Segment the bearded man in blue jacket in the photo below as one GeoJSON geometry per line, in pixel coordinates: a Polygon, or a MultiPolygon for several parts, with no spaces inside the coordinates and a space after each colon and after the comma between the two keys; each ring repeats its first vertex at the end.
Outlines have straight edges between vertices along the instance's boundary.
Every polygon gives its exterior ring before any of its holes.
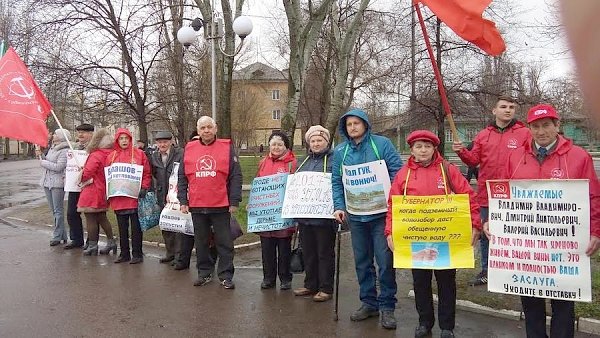
{"type": "Polygon", "coordinates": [[[394,313],[397,287],[393,265],[393,255],[387,245],[384,233],[387,208],[387,199],[392,181],[402,165],[402,160],[391,142],[387,137],[371,134],[371,127],[366,113],[359,109],[352,109],[341,117],[339,123],[339,132],[347,140],[335,148],[332,164],[332,178],[335,219],[339,222],[350,226],[355,263],[360,292],[361,307],[351,315],[351,321],[360,321],[381,315],[380,321],[383,328],[395,330],[397,325],[394,313]],[[380,291],[377,295],[376,282],[379,278],[380,291]],[[377,275],[374,265],[374,257],[379,270],[377,275]]]}

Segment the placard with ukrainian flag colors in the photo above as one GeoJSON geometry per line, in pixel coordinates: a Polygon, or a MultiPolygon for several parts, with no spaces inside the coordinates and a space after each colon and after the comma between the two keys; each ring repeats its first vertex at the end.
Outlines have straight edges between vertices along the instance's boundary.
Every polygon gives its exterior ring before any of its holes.
{"type": "Polygon", "coordinates": [[[454,194],[450,195],[420,196],[404,196],[398,195],[392,196],[392,233],[394,245],[394,268],[436,269],[469,268],[474,268],[474,253],[471,244],[472,228],[469,198],[468,194],[454,194]]]}

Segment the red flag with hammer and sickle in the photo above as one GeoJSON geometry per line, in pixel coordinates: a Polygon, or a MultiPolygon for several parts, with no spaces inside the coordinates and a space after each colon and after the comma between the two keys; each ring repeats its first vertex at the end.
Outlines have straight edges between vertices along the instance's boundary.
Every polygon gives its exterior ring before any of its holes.
{"type": "Polygon", "coordinates": [[[22,60],[11,46],[0,60],[0,137],[5,137],[30,142],[44,147],[48,147],[48,132],[46,121],[52,109],[51,105],[38,86],[22,60]]]}

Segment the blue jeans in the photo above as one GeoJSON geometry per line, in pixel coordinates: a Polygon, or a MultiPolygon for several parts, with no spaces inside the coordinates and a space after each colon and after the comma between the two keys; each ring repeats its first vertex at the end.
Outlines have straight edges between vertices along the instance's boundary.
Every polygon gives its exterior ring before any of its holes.
{"type": "Polygon", "coordinates": [[[387,310],[394,310],[397,301],[396,296],[397,288],[395,276],[395,270],[393,267],[393,255],[387,244],[384,234],[385,222],[385,216],[368,222],[349,221],[357,276],[360,289],[360,299],[362,303],[372,309],[387,310]],[[379,279],[380,291],[377,296],[376,281],[377,277],[379,279]],[[374,263],[374,257],[379,269],[378,274],[376,274],[374,263]]]}
{"type": "Polygon", "coordinates": [[[67,234],[64,223],[64,197],[65,193],[63,188],[52,188],[44,187],[44,189],[49,206],[53,214],[54,218],[54,222],[53,235],[52,240],[60,241],[68,239],[67,234]]]}
{"type": "MultiPolygon", "coordinates": [[[[480,237],[481,264],[483,272],[487,272],[488,268],[489,241],[487,237],[483,233],[480,237]]],[[[488,220],[489,212],[489,207],[480,207],[480,215],[482,224],[488,220]]]]}

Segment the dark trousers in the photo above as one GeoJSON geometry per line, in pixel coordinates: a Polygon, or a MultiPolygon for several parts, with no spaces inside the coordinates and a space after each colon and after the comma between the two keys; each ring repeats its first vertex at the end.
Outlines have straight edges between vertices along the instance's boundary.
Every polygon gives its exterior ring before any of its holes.
{"type": "Polygon", "coordinates": [[[413,281],[413,286],[415,294],[415,302],[417,311],[419,315],[419,325],[432,328],[435,322],[432,289],[432,275],[435,274],[438,291],[438,307],[439,327],[443,330],[453,330],[455,326],[456,298],[456,269],[438,270],[412,269],[413,281]]]}
{"type": "Polygon", "coordinates": [[[278,275],[281,282],[289,282],[292,280],[293,276],[290,269],[291,249],[291,237],[284,238],[266,237],[261,237],[261,245],[263,268],[263,275],[264,281],[271,284],[274,284],[278,275]]]}
{"type": "Polygon", "coordinates": [[[229,212],[213,213],[196,213],[192,212],[192,218],[194,229],[194,238],[196,253],[198,274],[200,278],[206,277],[212,274],[214,270],[215,262],[211,255],[209,245],[211,234],[214,230],[215,245],[219,256],[217,267],[217,273],[219,280],[232,279],[234,274],[234,267],[233,263],[234,253],[233,241],[231,235],[229,224],[231,215],[229,212]]]}
{"type": "MultiPolygon", "coordinates": [[[[546,299],[542,298],[530,297],[521,296],[521,301],[525,317],[527,338],[543,338],[548,337],[546,334],[546,299]]],[[[574,302],[571,301],[551,299],[552,316],[551,321],[550,337],[555,338],[570,338],[574,337],[574,321],[575,317],[574,302]]]]}
{"type": "Polygon", "coordinates": [[[79,192],[68,192],[67,213],[67,220],[69,227],[69,236],[71,240],[75,243],[79,244],[83,244],[83,225],[81,216],[79,212],[77,212],[77,206],[80,194],[79,192]]]}
{"type": "Polygon", "coordinates": [[[302,250],[305,267],[305,274],[304,287],[313,291],[319,291],[330,294],[333,294],[333,288],[335,265],[335,250],[334,250],[336,235],[336,228],[333,224],[329,225],[307,225],[300,223],[299,230],[302,246],[302,250]]]}
{"type": "Polygon", "coordinates": [[[182,233],[177,233],[178,239],[177,243],[179,247],[178,253],[180,254],[176,257],[178,264],[185,266],[189,268],[192,251],[194,247],[194,236],[187,235],[182,233]]]}
{"type": "Polygon", "coordinates": [[[117,218],[119,233],[120,248],[121,250],[121,256],[128,257],[143,257],[142,246],[142,239],[143,235],[141,229],[137,212],[129,214],[117,214],[117,218]],[[130,220],[131,222],[131,229],[132,251],[130,255],[129,238],[129,230],[130,220]]]}
{"type": "Polygon", "coordinates": [[[164,240],[166,252],[166,257],[176,257],[179,253],[177,242],[178,238],[177,233],[169,231],[164,231],[163,229],[162,234],[164,240]]]}

